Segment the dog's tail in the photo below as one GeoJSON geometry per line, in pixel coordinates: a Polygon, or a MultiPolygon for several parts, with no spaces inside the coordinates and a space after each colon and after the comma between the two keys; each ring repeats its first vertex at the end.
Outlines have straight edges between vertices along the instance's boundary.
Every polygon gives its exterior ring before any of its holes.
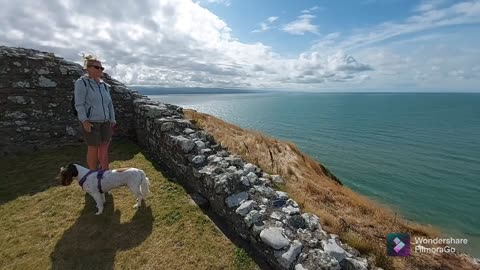
{"type": "Polygon", "coordinates": [[[143,170],[140,170],[141,178],[140,188],[140,192],[141,192],[143,197],[146,198],[150,193],[150,188],[149,190],[150,182],[148,178],[143,170]]]}

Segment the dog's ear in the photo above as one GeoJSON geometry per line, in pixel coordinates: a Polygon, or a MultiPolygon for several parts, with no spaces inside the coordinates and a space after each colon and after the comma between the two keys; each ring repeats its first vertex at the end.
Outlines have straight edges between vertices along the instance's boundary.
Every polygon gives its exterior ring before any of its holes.
{"type": "Polygon", "coordinates": [[[78,176],[78,171],[76,167],[73,163],[69,163],[67,166],[68,170],[72,172],[72,176],[74,177],[78,176]]]}
{"type": "MultiPolygon", "coordinates": [[[[65,167],[61,167],[60,172],[57,178],[58,179],[60,180],[61,185],[66,186],[70,185],[72,183],[73,179],[72,180],[73,169],[76,171],[76,169],[74,165],[70,166],[69,167],[70,163],[65,167]],[[72,170],[72,166],[73,168],[72,170]]],[[[78,176],[78,171],[77,174],[78,176]]]]}
{"type": "Polygon", "coordinates": [[[61,182],[62,176],[62,174],[65,169],[66,168],[62,167],[59,169],[59,172],[57,176],[56,175],[55,179],[61,182]]]}

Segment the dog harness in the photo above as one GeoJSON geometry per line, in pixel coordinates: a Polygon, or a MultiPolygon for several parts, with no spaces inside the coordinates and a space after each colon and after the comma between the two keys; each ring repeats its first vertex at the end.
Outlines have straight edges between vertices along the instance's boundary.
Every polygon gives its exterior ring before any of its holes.
{"type": "Polygon", "coordinates": [[[101,170],[102,169],[98,170],[91,170],[80,179],[79,184],[82,188],[83,190],[83,185],[89,175],[94,172],[97,172],[97,186],[99,190],[100,193],[104,193],[103,192],[101,185],[101,180],[103,177],[103,175],[106,170],[101,170]]]}

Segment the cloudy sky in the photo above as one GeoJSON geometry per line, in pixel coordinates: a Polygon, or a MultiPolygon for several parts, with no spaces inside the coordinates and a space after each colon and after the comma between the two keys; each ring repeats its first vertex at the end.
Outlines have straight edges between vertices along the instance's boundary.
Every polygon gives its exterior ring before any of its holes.
{"type": "Polygon", "coordinates": [[[81,63],[81,53],[93,53],[102,59],[107,72],[128,85],[155,85],[167,87],[207,87],[323,91],[480,91],[480,1],[424,0],[295,1],[259,0],[176,0],[138,1],[116,0],[48,0],[44,1],[0,0],[0,44],[38,49],[55,53],[70,60],[81,63]]]}

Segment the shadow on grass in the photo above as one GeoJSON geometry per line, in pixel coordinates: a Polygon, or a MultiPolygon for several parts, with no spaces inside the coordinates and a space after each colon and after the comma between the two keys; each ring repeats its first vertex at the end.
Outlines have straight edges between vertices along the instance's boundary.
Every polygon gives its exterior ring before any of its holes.
{"type": "MultiPolygon", "coordinates": [[[[86,156],[87,146],[81,143],[58,147],[54,149],[42,150],[30,153],[24,153],[0,158],[0,170],[3,174],[0,178],[0,204],[4,204],[21,196],[32,195],[46,190],[59,184],[55,178],[59,171],[60,167],[65,165],[70,162],[76,163],[86,167],[86,156]]],[[[119,139],[112,142],[109,152],[110,161],[123,160],[129,160],[140,151],[139,147],[132,141],[123,139],[119,139]]]]}
{"type": "Polygon", "coordinates": [[[120,218],[121,214],[118,209],[114,211],[114,204],[112,196],[107,193],[104,212],[98,216],[94,215],[96,208],[94,201],[89,194],[85,194],[85,205],[78,220],[69,228],[65,232],[62,237],[56,245],[54,250],[50,256],[52,265],[51,269],[113,269],[113,265],[117,251],[128,250],[141,244],[152,233],[153,221],[152,209],[143,205],[138,209],[132,219],[128,223],[120,224],[120,218]]]}
{"type": "MultiPolygon", "coordinates": [[[[140,148],[135,141],[134,141],[127,139],[122,139],[118,138],[120,139],[113,140],[110,145],[109,150],[109,160],[110,162],[117,161],[131,160],[134,156],[140,152],[140,148]]],[[[86,147],[85,145],[84,153],[86,156],[86,147]]],[[[84,159],[85,161],[82,163],[86,163],[85,157],[84,159]]]]}

